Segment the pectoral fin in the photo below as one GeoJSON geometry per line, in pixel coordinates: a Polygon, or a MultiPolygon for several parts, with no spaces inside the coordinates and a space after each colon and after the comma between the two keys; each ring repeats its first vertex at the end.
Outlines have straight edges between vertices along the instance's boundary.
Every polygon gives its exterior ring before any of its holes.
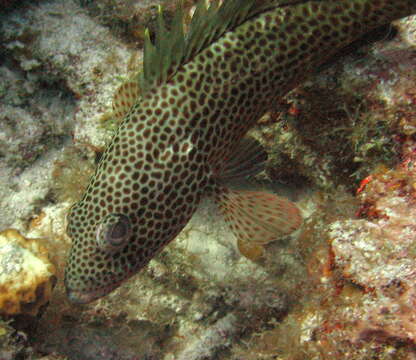
{"type": "Polygon", "coordinates": [[[226,221],[237,238],[240,251],[247,257],[253,260],[258,259],[262,254],[262,249],[265,244],[278,239],[293,232],[299,228],[302,223],[302,217],[300,212],[296,205],[287,199],[283,198],[271,193],[255,191],[236,191],[225,189],[217,195],[217,200],[220,208],[226,221]]]}
{"type": "Polygon", "coordinates": [[[234,150],[227,161],[224,166],[220,171],[218,178],[219,182],[224,183],[230,180],[247,177],[248,176],[253,176],[262,171],[267,160],[267,154],[258,141],[252,138],[243,138],[234,150]]]}

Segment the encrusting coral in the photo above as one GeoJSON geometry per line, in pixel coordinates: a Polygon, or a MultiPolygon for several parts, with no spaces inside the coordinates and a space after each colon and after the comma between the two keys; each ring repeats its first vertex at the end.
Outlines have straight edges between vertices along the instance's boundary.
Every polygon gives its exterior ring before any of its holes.
{"type": "Polygon", "coordinates": [[[55,281],[55,266],[49,261],[46,248],[40,243],[38,239],[28,239],[24,237],[16,230],[12,229],[8,229],[0,233],[0,314],[7,315],[12,315],[23,314],[35,316],[39,311],[49,300],[55,281]]]}
{"type": "Polygon", "coordinates": [[[413,322],[416,317],[414,309],[416,294],[414,283],[416,270],[415,262],[416,254],[415,242],[416,242],[415,222],[416,204],[416,145],[413,138],[408,138],[403,142],[402,161],[396,168],[390,170],[382,168],[369,177],[359,196],[362,204],[357,215],[368,218],[334,223],[331,228],[331,235],[335,237],[332,243],[336,266],[340,268],[344,276],[360,286],[368,293],[368,299],[360,311],[360,320],[355,328],[353,339],[360,341],[369,337],[400,339],[405,342],[416,342],[416,329],[413,322]]]}

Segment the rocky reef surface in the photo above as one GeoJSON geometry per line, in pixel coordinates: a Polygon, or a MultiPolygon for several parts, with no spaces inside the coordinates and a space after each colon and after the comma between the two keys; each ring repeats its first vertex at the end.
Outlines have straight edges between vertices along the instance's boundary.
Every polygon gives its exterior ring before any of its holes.
{"type": "MultiPolygon", "coordinates": [[[[70,205],[79,198],[105,145],[116,127],[111,111],[112,95],[121,82],[140,67],[145,26],[152,31],[158,4],[165,5],[167,22],[174,9],[173,1],[58,0],[13,2],[1,1],[0,26],[0,229],[16,228],[27,238],[39,240],[55,267],[58,281],[51,295],[49,306],[36,314],[6,315],[0,322],[0,359],[67,359],[72,360],[123,359],[182,360],[225,359],[229,360],[372,359],[416,359],[415,299],[416,173],[416,19],[412,17],[398,22],[375,44],[369,38],[362,44],[351,47],[278,103],[251,132],[269,152],[268,168],[247,186],[266,188],[296,200],[304,215],[304,226],[293,236],[264,246],[263,257],[241,254],[232,235],[210,199],[206,199],[188,226],[149,266],[110,295],[86,306],[73,306],[66,300],[62,283],[64,264],[70,241],[65,235],[65,215],[70,205]]],[[[192,12],[192,1],[185,1],[184,8],[192,12]]]]}

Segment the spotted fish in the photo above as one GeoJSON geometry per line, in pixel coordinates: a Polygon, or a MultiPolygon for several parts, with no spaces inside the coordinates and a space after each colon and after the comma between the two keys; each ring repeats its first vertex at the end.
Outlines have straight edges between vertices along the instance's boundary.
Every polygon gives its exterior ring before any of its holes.
{"type": "Polygon", "coordinates": [[[145,42],[143,69],[139,75],[123,84],[115,95],[114,112],[122,121],[111,142],[106,149],[82,199],[69,210],[67,233],[73,241],[65,272],[65,283],[69,299],[76,303],[87,303],[107,294],[141,269],[165,246],[176,237],[193,215],[201,199],[209,194],[214,196],[239,242],[266,242],[290,233],[299,227],[302,221],[299,211],[293,203],[276,195],[252,191],[238,191],[226,187],[227,179],[257,172],[264,160],[263,151],[254,141],[244,138],[247,132],[278,98],[283,96],[338,50],[374,28],[416,12],[416,0],[227,0],[221,5],[214,0],[207,7],[204,0],[198,3],[187,34],[183,30],[181,9],[177,12],[170,30],[166,29],[162,15],[158,17],[158,33],[153,44],[147,34],[145,42]]]}

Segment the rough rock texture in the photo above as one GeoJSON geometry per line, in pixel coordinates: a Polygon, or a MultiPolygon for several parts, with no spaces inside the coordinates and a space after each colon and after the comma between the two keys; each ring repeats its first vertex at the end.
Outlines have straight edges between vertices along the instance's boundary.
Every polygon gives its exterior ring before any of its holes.
{"type": "Polygon", "coordinates": [[[47,196],[50,180],[50,166],[59,155],[60,149],[67,144],[71,133],[73,112],[75,105],[72,97],[59,89],[53,83],[50,87],[36,76],[15,67],[9,57],[0,62],[0,74],[2,81],[0,85],[0,153],[0,201],[2,212],[0,223],[2,228],[10,226],[18,218],[26,218],[32,214],[39,202],[47,196]]]}
{"type": "Polygon", "coordinates": [[[334,252],[336,266],[340,268],[344,276],[369,292],[367,303],[360,309],[360,314],[356,317],[357,325],[353,338],[357,341],[373,336],[384,338],[391,338],[405,342],[416,343],[416,330],[414,323],[416,316],[414,309],[416,302],[416,247],[416,224],[414,215],[416,211],[416,145],[413,140],[408,140],[403,146],[403,162],[395,169],[381,171],[372,175],[371,180],[359,196],[364,207],[363,212],[371,220],[354,220],[335,223],[331,225],[332,248],[334,252]]]}
{"type": "Polygon", "coordinates": [[[0,165],[1,177],[1,205],[4,210],[0,223],[2,227],[9,226],[18,218],[26,218],[36,211],[36,206],[44,201],[53,178],[51,172],[54,162],[59,159],[62,148],[74,141],[77,146],[92,147],[103,146],[110,134],[98,126],[98,119],[110,108],[112,93],[125,73],[132,51],[114,39],[109,31],[92,20],[73,1],[59,1],[55,2],[41,2],[36,5],[19,8],[13,12],[3,15],[0,28],[3,58],[0,62],[0,74],[3,80],[0,86],[0,155],[3,160],[0,165]],[[36,172],[28,167],[36,161],[36,172]]]}

